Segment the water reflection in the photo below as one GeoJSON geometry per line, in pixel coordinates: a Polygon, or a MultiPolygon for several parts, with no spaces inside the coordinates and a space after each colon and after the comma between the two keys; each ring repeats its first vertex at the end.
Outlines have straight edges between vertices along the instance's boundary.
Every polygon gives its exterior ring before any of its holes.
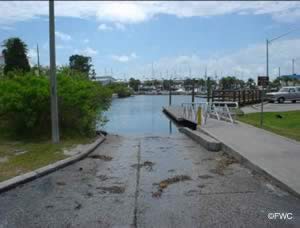
{"type": "MultiPolygon", "coordinates": [[[[141,135],[148,134],[156,135],[167,134],[178,134],[177,126],[174,127],[174,123],[167,118],[162,111],[162,107],[168,105],[169,100],[168,96],[158,95],[151,96],[149,95],[140,95],[127,98],[119,99],[114,99],[111,107],[109,111],[104,114],[109,121],[109,122],[105,124],[104,129],[110,133],[121,134],[141,135]]],[[[184,102],[191,102],[191,96],[173,96],[172,101],[174,105],[180,105],[184,102]]]]}

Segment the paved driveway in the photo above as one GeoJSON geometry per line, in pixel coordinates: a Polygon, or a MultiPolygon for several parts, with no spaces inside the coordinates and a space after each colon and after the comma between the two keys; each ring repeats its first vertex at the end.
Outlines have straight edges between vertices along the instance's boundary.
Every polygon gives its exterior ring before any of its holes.
{"type": "Polygon", "coordinates": [[[220,152],[216,153],[208,152],[199,145],[183,135],[169,137],[165,136],[123,137],[119,136],[109,136],[105,142],[93,152],[93,158],[87,158],[75,164],[0,195],[0,227],[30,227],[156,227],[256,227],[298,227],[300,220],[300,200],[276,188],[262,178],[254,175],[247,169],[236,163],[226,165],[227,158],[220,152]],[[266,215],[271,212],[292,212],[294,217],[292,220],[269,220],[266,215]]]}
{"type": "MultiPolygon", "coordinates": [[[[288,102],[286,102],[281,104],[275,103],[264,103],[264,112],[280,112],[291,111],[300,110],[300,102],[294,103],[288,102]]],[[[255,104],[257,105],[252,105],[243,107],[242,110],[245,114],[250,113],[260,112],[261,108],[261,104],[255,104]]]]}

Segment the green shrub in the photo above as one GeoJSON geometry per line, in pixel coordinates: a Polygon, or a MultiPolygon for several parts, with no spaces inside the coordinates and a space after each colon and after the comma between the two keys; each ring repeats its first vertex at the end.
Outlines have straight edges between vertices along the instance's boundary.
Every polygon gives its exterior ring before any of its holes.
{"type": "Polygon", "coordinates": [[[107,86],[107,87],[112,90],[113,93],[117,93],[118,97],[121,98],[128,97],[132,95],[132,93],[131,89],[126,86],[126,84],[116,83],[112,83],[107,86]]]}
{"type": "MultiPolygon", "coordinates": [[[[50,86],[48,77],[44,76],[37,77],[32,72],[25,75],[18,75],[0,80],[0,126],[2,130],[11,135],[20,136],[49,136],[51,132],[50,94],[49,91],[50,86]]],[[[89,135],[95,132],[96,121],[101,120],[101,113],[109,107],[111,98],[111,91],[96,83],[88,80],[76,75],[67,76],[63,73],[58,73],[57,78],[59,121],[62,137],[70,134],[83,135],[89,135]]]]}

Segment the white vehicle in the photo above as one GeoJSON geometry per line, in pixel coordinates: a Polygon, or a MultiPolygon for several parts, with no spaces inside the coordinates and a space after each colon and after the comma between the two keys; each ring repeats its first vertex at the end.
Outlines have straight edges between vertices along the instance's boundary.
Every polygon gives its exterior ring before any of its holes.
{"type": "Polygon", "coordinates": [[[266,99],[270,102],[274,102],[283,103],[286,101],[292,101],[294,104],[296,101],[300,101],[300,86],[291,86],[287,87],[283,87],[277,92],[266,93],[266,99]]]}

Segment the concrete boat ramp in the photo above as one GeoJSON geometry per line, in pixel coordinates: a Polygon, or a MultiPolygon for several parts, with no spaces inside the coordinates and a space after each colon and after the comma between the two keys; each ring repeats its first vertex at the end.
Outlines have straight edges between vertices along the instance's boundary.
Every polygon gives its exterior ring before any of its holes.
{"type": "MultiPolygon", "coordinates": [[[[221,144],[222,150],[230,154],[253,170],[265,175],[268,178],[275,184],[295,195],[300,197],[300,143],[294,140],[289,139],[261,129],[239,122],[233,124],[223,121],[219,121],[210,117],[206,123],[195,131],[185,129],[184,132],[200,143],[208,149],[208,145],[216,144],[215,140],[221,144]]],[[[164,110],[172,115],[174,120],[184,118],[182,114],[183,112],[181,107],[164,107],[164,110]]]]}
{"type": "MultiPolygon", "coordinates": [[[[246,133],[240,133],[244,128],[235,131],[236,125],[218,125],[213,121],[208,121],[206,127],[202,128],[206,133],[184,128],[180,129],[190,137],[180,133],[171,135],[108,135],[105,141],[86,158],[69,166],[8,191],[0,194],[0,228],[47,227],[87,227],[91,228],[122,227],[169,228],[220,227],[224,228],[247,227],[299,227],[300,221],[300,199],[275,186],[267,179],[246,167],[231,156],[222,151],[228,152],[229,148],[237,150],[244,148],[228,138],[233,134],[245,137],[246,133]],[[276,213],[289,213],[291,219],[282,219],[271,217],[276,213]],[[215,134],[216,139],[206,134],[215,134]],[[220,137],[219,133],[227,136],[220,137]]],[[[275,151],[272,155],[264,154],[258,145],[250,144],[252,135],[243,144],[249,146],[248,153],[251,149],[259,151],[248,157],[249,161],[263,153],[262,163],[279,158],[279,154],[275,151]]],[[[296,162],[286,166],[295,168],[294,173],[298,172],[294,165],[298,161],[295,149],[291,151],[287,148],[285,156],[293,156],[296,162]]],[[[273,142],[271,136],[264,136],[267,143],[273,142]]],[[[288,147],[287,142],[279,141],[284,144],[280,148],[288,147]]],[[[270,144],[267,150],[271,152],[274,148],[270,144]]],[[[300,176],[291,174],[295,180],[300,176]]],[[[255,134],[250,129],[248,134],[255,134]]],[[[279,172],[286,172],[282,168],[279,172]]]]}
{"type": "Polygon", "coordinates": [[[169,228],[220,227],[224,228],[241,227],[298,227],[300,220],[300,199],[293,196],[275,187],[268,182],[253,174],[245,167],[220,152],[210,152],[183,134],[168,136],[121,136],[109,135],[105,141],[87,158],[69,166],[4,193],[0,194],[0,228],[47,227],[63,228],[68,227],[92,228],[121,227],[169,228]],[[268,219],[268,213],[285,212],[293,214],[293,219],[287,220],[276,220],[268,219]]]}

